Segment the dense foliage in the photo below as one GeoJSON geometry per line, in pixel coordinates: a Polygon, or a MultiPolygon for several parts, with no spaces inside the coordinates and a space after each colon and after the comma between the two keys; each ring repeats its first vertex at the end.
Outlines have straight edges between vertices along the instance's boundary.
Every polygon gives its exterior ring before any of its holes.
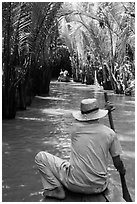
{"type": "MultiPolygon", "coordinates": [[[[125,56],[132,70],[132,74],[134,74],[135,46],[135,2],[120,2],[113,2],[99,3],[81,2],[77,3],[66,3],[62,12],[64,11],[64,15],[61,19],[61,26],[60,33],[65,41],[70,51],[72,58],[73,64],[77,64],[76,66],[78,70],[76,75],[75,73],[74,74],[76,78],[79,78],[79,72],[85,70],[85,64],[88,65],[86,69],[87,73],[92,72],[96,68],[97,72],[99,67],[102,67],[104,82],[105,84],[108,80],[105,68],[109,72],[109,76],[113,89],[117,92],[118,85],[115,75],[116,66],[118,65],[118,67],[123,66],[125,62],[125,56]],[[89,61],[87,55],[90,56],[90,62],[91,70],[88,71],[89,67],[89,61]],[[75,55],[79,59],[75,61],[75,55]],[[104,63],[106,64],[104,67],[104,63]]],[[[74,72],[77,71],[74,69],[74,72]]]]}
{"type": "Polygon", "coordinates": [[[67,70],[74,81],[82,81],[82,83],[93,84],[95,83],[95,77],[98,81],[98,83],[106,88],[114,89],[115,93],[125,93],[129,83],[134,79],[135,71],[135,2],[98,2],[94,3],[90,2],[73,2],[69,3],[55,2],[2,2],[2,9],[2,64],[3,74],[2,79],[3,109],[3,118],[14,118],[18,109],[26,110],[26,106],[31,104],[32,97],[37,94],[49,94],[49,88],[51,77],[58,77],[60,70],[67,70]]]}
{"type": "Polygon", "coordinates": [[[56,38],[58,37],[57,20],[57,13],[60,8],[62,3],[46,2],[39,3],[35,2],[30,3],[22,2],[2,2],[2,16],[3,24],[2,22],[3,46],[3,111],[3,118],[15,118],[17,108],[26,109],[26,105],[30,105],[33,94],[49,93],[49,85],[50,81],[51,71],[50,67],[52,63],[52,58],[56,45],[56,38]]]}

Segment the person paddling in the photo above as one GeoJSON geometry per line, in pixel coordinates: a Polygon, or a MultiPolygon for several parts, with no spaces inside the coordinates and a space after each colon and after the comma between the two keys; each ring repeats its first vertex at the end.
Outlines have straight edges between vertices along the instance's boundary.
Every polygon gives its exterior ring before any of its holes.
{"type": "Polygon", "coordinates": [[[108,102],[105,109],[100,109],[96,98],[89,99],[91,98],[82,100],[80,106],[80,110],[72,112],[72,114],[75,119],[74,125],[71,129],[71,149],[70,158],[69,162],[64,160],[49,153],[44,151],[39,152],[35,157],[35,161],[39,170],[41,177],[44,189],[43,195],[46,197],[52,197],[60,199],[65,199],[65,194],[64,187],[71,191],[79,193],[88,194],[97,194],[103,192],[107,189],[109,183],[108,170],[108,157],[110,152],[110,154],[115,167],[121,174],[125,175],[125,168],[123,162],[120,157],[122,150],[121,146],[116,134],[113,130],[99,122],[99,119],[105,117],[112,107],[108,102]]]}

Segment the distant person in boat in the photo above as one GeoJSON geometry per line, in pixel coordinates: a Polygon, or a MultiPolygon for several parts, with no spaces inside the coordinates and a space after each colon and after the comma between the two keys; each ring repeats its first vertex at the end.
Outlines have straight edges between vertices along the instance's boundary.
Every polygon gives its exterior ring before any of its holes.
{"type": "Polygon", "coordinates": [[[67,70],[63,71],[61,69],[60,76],[58,77],[58,81],[63,82],[69,82],[70,80],[69,74],[67,70]]]}
{"type": "Polygon", "coordinates": [[[64,70],[63,72],[61,68],[60,75],[61,76],[63,76],[64,72],[64,70]]]}
{"type": "Polygon", "coordinates": [[[99,123],[99,119],[105,117],[109,111],[111,111],[112,106],[108,102],[105,109],[99,109],[98,103],[96,99],[85,99],[81,101],[81,110],[73,112],[73,115],[75,119],[72,127],[70,128],[72,132],[71,137],[71,151],[70,158],[69,162],[55,156],[47,152],[43,151],[40,152],[36,155],[35,160],[40,173],[44,189],[44,197],[52,197],[60,199],[65,199],[65,192],[63,186],[65,186],[68,190],[79,193],[90,194],[97,194],[103,192],[107,187],[109,182],[108,173],[108,157],[110,152],[115,168],[124,175],[125,173],[125,169],[122,161],[120,155],[122,152],[121,146],[116,134],[113,130],[108,127],[104,125],[99,123]]]}
{"type": "Polygon", "coordinates": [[[67,77],[68,75],[68,71],[66,69],[64,72],[64,77],[67,77]]]}

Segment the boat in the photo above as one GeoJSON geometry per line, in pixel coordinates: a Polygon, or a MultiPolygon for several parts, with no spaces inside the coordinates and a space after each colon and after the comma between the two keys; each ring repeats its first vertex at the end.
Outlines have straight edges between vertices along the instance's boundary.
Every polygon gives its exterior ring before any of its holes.
{"type": "Polygon", "coordinates": [[[58,79],[59,82],[70,82],[70,77],[66,76],[59,76],[58,79]]]}
{"type": "Polygon", "coordinates": [[[60,200],[53,198],[44,198],[42,202],[127,202],[123,199],[121,190],[120,188],[115,182],[111,180],[107,188],[103,193],[95,194],[85,195],[87,194],[75,193],[70,191],[66,189],[65,188],[66,198],[62,200],[60,200]]]}

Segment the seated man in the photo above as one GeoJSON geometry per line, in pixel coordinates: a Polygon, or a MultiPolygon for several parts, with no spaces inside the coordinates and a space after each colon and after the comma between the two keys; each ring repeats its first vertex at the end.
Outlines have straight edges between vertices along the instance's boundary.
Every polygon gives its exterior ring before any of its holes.
{"type": "Polygon", "coordinates": [[[68,190],[79,193],[91,194],[100,193],[106,189],[108,185],[108,173],[107,169],[108,165],[108,156],[110,152],[114,165],[119,172],[125,175],[125,169],[123,163],[120,158],[122,150],[116,134],[113,130],[108,127],[104,125],[99,123],[99,119],[107,115],[108,111],[104,109],[100,109],[96,99],[85,99],[81,101],[81,110],[73,113],[75,119],[74,127],[72,127],[71,142],[71,151],[70,158],[69,162],[43,151],[40,152],[36,155],[35,160],[39,170],[44,188],[44,196],[57,198],[60,199],[65,199],[65,192],[62,186],[65,186],[68,190]]]}

